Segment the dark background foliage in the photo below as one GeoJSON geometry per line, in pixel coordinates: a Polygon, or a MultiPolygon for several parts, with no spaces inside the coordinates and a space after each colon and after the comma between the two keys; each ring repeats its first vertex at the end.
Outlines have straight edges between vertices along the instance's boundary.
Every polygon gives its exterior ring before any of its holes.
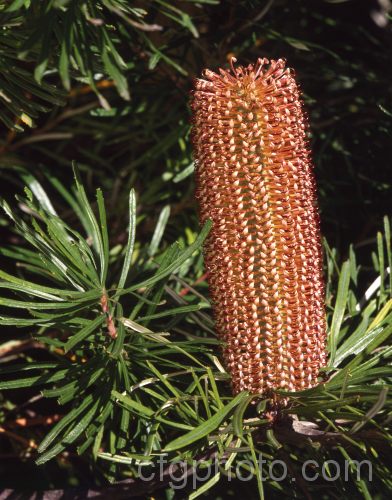
{"type": "MultiPolygon", "coordinates": [[[[182,237],[186,242],[198,228],[193,192],[189,97],[193,79],[205,68],[216,69],[227,64],[233,54],[241,64],[253,62],[259,57],[275,58],[284,57],[295,70],[302,89],[311,128],[310,141],[318,184],[323,235],[344,256],[353,242],[364,267],[370,265],[369,245],[382,225],[382,217],[390,212],[392,103],[391,24],[387,8],[391,2],[356,0],[258,0],[189,2],[130,2],[136,11],[122,11],[120,2],[62,1],[0,2],[0,92],[2,131],[0,145],[0,196],[10,200],[23,184],[15,171],[22,166],[44,182],[46,171],[68,184],[72,182],[71,161],[77,161],[90,196],[97,186],[102,186],[107,202],[112,245],[124,243],[129,188],[135,187],[138,197],[138,238],[141,243],[149,241],[161,209],[170,203],[171,215],[164,237],[164,245],[182,237]],[[11,81],[20,82],[18,108],[13,109],[4,98],[11,81]],[[136,9],[145,9],[148,13],[141,18],[136,9]]],[[[15,449],[3,439],[0,481],[16,484],[22,474],[37,487],[89,482],[92,478],[83,458],[49,464],[38,473],[28,462],[22,465],[15,449]]],[[[18,237],[1,217],[0,235],[4,243],[19,243],[18,237]]],[[[60,214],[71,223],[73,216],[49,188],[60,214]]],[[[28,390],[10,395],[13,404],[22,405],[32,394],[28,390]]],[[[36,428],[24,434],[23,439],[39,439],[42,431],[36,428]]],[[[20,338],[20,331],[6,331],[7,340],[20,338]]],[[[31,345],[32,355],[37,359],[45,355],[31,345]]],[[[53,412],[50,406],[39,411],[53,412]]]]}

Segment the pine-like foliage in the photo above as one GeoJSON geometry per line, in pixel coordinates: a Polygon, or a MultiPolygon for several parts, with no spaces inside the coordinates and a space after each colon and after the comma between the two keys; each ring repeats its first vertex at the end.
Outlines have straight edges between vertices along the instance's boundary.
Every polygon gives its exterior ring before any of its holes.
{"type": "MultiPolygon", "coordinates": [[[[156,498],[197,497],[205,493],[211,498],[246,495],[250,498],[388,498],[392,485],[390,473],[391,408],[392,261],[390,219],[390,175],[388,168],[392,108],[388,91],[392,68],[387,47],[391,38],[387,2],[256,0],[136,0],[0,0],[0,328],[0,488],[11,488],[5,495],[35,496],[53,488],[51,498],[74,495],[84,499],[99,494],[110,498],[152,495],[156,498]],[[269,394],[233,393],[222,352],[225,348],[213,316],[202,247],[214,233],[213,224],[198,225],[191,134],[190,90],[204,68],[228,70],[233,54],[244,67],[260,58],[286,58],[296,70],[311,128],[303,135],[312,151],[321,217],[327,341],[327,361],[315,386],[294,392],[274,386],[269,394]],[[175,483],[179,491],[170,488],[170,470],[186,479],[175,483]],[[283,399],[286,403],[277,413],[270,400],[283,399]],[[185,468],[195,460],[205,461],[196,471],[185,468]],[[288,474],[281,480],[274,479],[286,465],[288,474]],[[314,481],[303,477],[303,466],[314,481]],[[342,474],[335,478],[337,464],[342,474]]],[[[272,275],[274,263],[268,251],[265,258],[272,275]]],[[[250,113],[241,112],[247,128],[250,113]]],[[[299,203],[297,196],[290,199],[289,207],[299,203]]],[[[282,320],[290,315],[282,304],[282,320]]]]}

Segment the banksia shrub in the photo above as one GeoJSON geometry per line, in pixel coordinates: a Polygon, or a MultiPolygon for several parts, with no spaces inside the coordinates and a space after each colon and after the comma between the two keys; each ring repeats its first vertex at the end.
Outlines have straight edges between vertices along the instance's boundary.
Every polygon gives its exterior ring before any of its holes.
{"type": "Polygon", "coordinates": [[[233,59],[230,71],[220,69],[219,75],[206,69],[203,79],[196,80],[192,103],[194,124],[193,131],[194,153],[196,164],[196,190],[201,222],[211,219],[214,224],[205,244],[204,253],[217,330],[223,342],[224,359],[232,378],[233,392],[247,390],[257,394],[269,394],[274,388],[294,391],[312,387],[317,383],[320,369],[326,362],[323,274],[321,245],[315,185],[306,137],[306,125],[298,88],[291,70],[286,68],[283,60],[259,59],[256,65],[235,68],[233,59]]]}

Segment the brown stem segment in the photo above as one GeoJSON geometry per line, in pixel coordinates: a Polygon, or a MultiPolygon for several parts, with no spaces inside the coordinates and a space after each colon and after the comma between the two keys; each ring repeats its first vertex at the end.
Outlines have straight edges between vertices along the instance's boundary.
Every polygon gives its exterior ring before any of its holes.
{"type": "Polygon", "coordinates": [[[326,361],[325,337],[324,288],[321,244],[315,184],[306,137],[307,124],[304,115],[298,87],[291,70],[286,68],[284,60],[259,59],[255,65],[235,68],[232,60],[231,71],[219,70],[219,75],[206,69],[203,79],[196,80],[192,103],[194,124],[193,139],[196,168],[196,191],[201,222],[212,219],[213,226],[204,248],[205,260],[218,334],[224,342],[224,360],[231,374],[234,393],[247,389],[253,393],[267,393],[273,389],[300,390],[314,386],[317,382],[319,371],[326,361]]]}

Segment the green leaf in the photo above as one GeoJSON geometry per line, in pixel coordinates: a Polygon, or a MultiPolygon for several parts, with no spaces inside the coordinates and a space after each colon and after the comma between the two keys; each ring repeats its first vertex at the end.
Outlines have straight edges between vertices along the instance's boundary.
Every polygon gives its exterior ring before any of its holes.
{"type": "Polygon", "coordinates": [[[391,231],[389,217],[385,216],[384,219],[384,227],[385,239],[387,258],[387,263],[388,261],[387,267],[389,274],[389,294],[392,299],[392,261],[391,238],[391,231]]]}
{"type": "Polygon", "coordinates": [[[181,254],[177,259],[164,269],[160,270],[153,276],[141,282],[119,292],[121,294],[127,293],[138,289],[139,288],[145,287],[157,282],[170,274],[177,269],[200,247],[207,236],[210,229],[212,225],[212,221],[207,221],[195,241],[185,250],[181,254]]]}
{"type": "Polygon", "coordinates": [[[362,420],[354,424],[354,425],[349,433],[354,433],[361,429],[366,423],[374,417],[381,411],[385,404],[389,388],[386,386],[381,389],[378,399],[372,407],[366,414],[362,420]]]}
{"type": "Polygon", "coordinates": [[[80,404],[79,406],[73,409],[60,420],[49,432],[45,437],[40,444],[38,448],[38,452],[41,453],[45,451],[50,445],[66,427],[74,421],[75,421],[77,417],[93,404],[94,399],[94,395],[88,395],[80,404]]]}
{"type": "Polygon", "coordinates": [[[188,500],[193,500],[205,493],[209,490],[216,484],[220,481],[221,476],[221,472],[218,472],[207,481],[199,488],[195,491],[190,494],[188,498],[188,500]]]}
{"type": "Polygon", "coordinates": [[[118,357],[122,351],[124,343],[125,335],[125,328],[123,323],[119,320],[122,316],[123,312],[123,308],[121,304],[117,303],[115,312],[116,330],[117,337],[110,347],[109,350],[114,358],[118,357]]]}
{"type": "Polygon", "coordinates": [[[52,368],[58,368],[58,363],[56,362],[52,363],[48,362],[30,362],[27,364],[15,364],[8,366],[0,368],[0,375],[17,372],[35,370],[40,369],[40,370],[52,368]]]}
{"type": "Polygon", "coordinates": [[[234,431],[237,436],[241,438],[243,437],[243,417],[246,410],[251,402],[255,399],[256,395],[249,395],[247,398],[243,399],[236,409],[233,416],[233,425],[234,431]]]}
{"type": "Polygon", "coordinates": [[[73,164],[74,175],[78,193],[80,198],[81,207],[90,224],[94,246],[98,254],[100,261],[100,275],[101,283],[104,287],[105,267],[105,253],[103,240],[99,225],[88,201],[86,193],[82,183],[78,169],[75,162],[73,164]]]}
{"type": "Polygon", "coordinates": [[[21,174],[21,176],[24,181],[34,194],[37,199],[42,207],[49,213],[55,216],[58,216],[48,196],[42,186],[34,176],[27,172],[21,174]]]}
{"type": "MultiPolygon", "coordinates": [[[[88,411],[72,428],[67,434],[65,438],[59,443],[45,453],[40,456],[36,461],[36,465],[41,465],[45,463],[63,451],[66,447],[74,442],[82,433],[87,427],[96,414],[100,402],[99,398],[91,407],[88,411]]],[[[38,450],[42,452],[42,442],[38,450]]],[[[78,416],[81,412],[79,410],[78,416]]],[[[64,420],[64,416],[62,420],[64,420]]]]}
{"type": "Polygon", "coordinates": [[[232,410],[246,398],[250,395],[246,392],[241,392],[229,403],[208,419],[194,429],[182,436],[174,440],[167,445],[165,447],[163,451],[166,452],[174,451],[189,445],[203,438],[217,429],[222,422],[232,410]]]}
{"type": "Polygon", "coordinates": [[[378,313],[376,317],[372,322],[369,327],[368,330],[369,331],[373,329],[383,322],[384,319],[392,308],[392,299],[390,299],[383,307],[378,313]]]}
{"type": "Polygon", "coordinates": [[[140,416],[150,418],[153,420],[164,423],[178,429],[188,430],[192,428],[191,426],[170,420],[165,419],[159,415],[149,408],[133,399],[129,395],[122,394],[117,391],[113,390],[112,395],[113,399],[119,401],[127,408],[132,412],[140,416]]]}
{"type": "MultiPolygon", "coordinates": [[[[3,284],[0,281],[0,287],[5,287],[9,289],[16,290],[35,296],[49,300],[61,301],[65,300],[57,295],[59,295],[59,290],[40,285],[26,280],[15,277],[1,270],[0,271],[0,279],[4,280],[3,284]]],[[[68,291],[62,291],[61,294],[66,295],[68,291]]],[[[72,294],[72,290],[68,292],[72,294]]]]}
{"type": "MultiPolygon", "coordinates": [[[[152,292],[153,288],[156,288],[150,305],[147,310],[147,315],[153,314],[161,300],[163,295],[168,277],[164,278],[166,279],[161,280],[158,284],[147,287],[144,290],[144,296],[148,296],[152,292]]],[[[178,245],[172,245],[166,249],[166,250],[159,258],[159,265],[162,269],[169,265],[176,259],[180,252],[178,245]]],[[[134,307],[130,316],[130,320],[136,318],[140,310],[143,306],[145,302],[140,300],[139,299],[139,303],[134,307]]]]}
{"type": "Polygon", "coordinates": [[[140,455],[132,453],[127,453],[127,456],[121,455],[116,455],[104,452],[100,452],[96,454],[100,459],[111,461],[118,463],[129,465],[136,463],[134,462],[139,462],[147,464],[153,463],[152,459],[145,455],[140,455]]]}
{"type": "Polygon", "coordinates": [[[170,215],[170,205],[166,205],[162,210],[159,216],[150,245],[148,249],[148,253],[151,257],[155,254],[158,249],[161,240],[167,223],[170,215]]]}
{"type": "Polygon", "coordinates": [[[104,201],[101,189],[97,189],[97,200],[99,212],[100,225],[102,237],[103,247],[103,261],[102,265],[103,269],[102,274],[102,283],[104,284],[106,281],[108,269],[109,261],[109,238],[107,224],[106,212],[105,208],[104,201]]]}
{"type": "Polygon", "coordinates": [[[360,337],[350,338],[348,342],[344,346],[341,356],[336,356],[334,365],[337,366],[342,362],[342,360],[351,355],[356,355],[362,352],[374,339],[378,337],[383,330],[383,328],[376,328],[372,330],[361,335],[360,337]]]}
{"type": "Polygon", "coordinates": [[[121,274],[118,285],[118,291],[115,295],[124,288],[130,267],[131,263],[135,240],[136,224],[136,200],[135,191],[132,189],[129,196],[129,225],[127,246],[126,246],[123,266],[121,274]]]}
{"type": "Polygon", "coordinates": [[[61,370],[53,374],[42,374],[37,376],[21,379],[23,378],[19,378],[15,380],[5,381],[0,381],[0,390],[8,390],[18,388],[31,387],[45,384],[62,380],[64,376],[68,373],[68,370],[61,370]]]}
{"type": "Polygon", "coordinates": [[[337,294],[329,337],[328,342],[328,348],[330,355],[329,366],[334,366],[335,358],[341,325],[343,320],[347,302],[350,279],[350,265],[349,260],[343,263],[339,279],[337,294]]]}
{"type": "Polygon", "coordinates": [[[189,165],[183,170],[174,177],[173,180],[174,183],[177,183],[183,180],[192,174],[193,174],[194,170],[194,163],[192,163],[189,165]]]}
{"type": "Polygon", "coordinates": [[[264,500],[264,488],[263,483],[262,472],[256,453],[254,444],[253,439],[251,434],[249,434],[248,438],[248,442],[251,452],[254,470],[256,476],[257,482],[258,487],[259,497],[260,500],[264,500]]]}
{"type": "Polygon", "coordinates": [[[181,314],[187,313],[200,310],[204,308],[209,308],[210,306],[204,303],[205,304],[198,304],[183,306],[176,308],[168,309],[168,310],[142,317],[137,319],[138,322],[140,322],[170,316],[177,316],[181,314]]]}
{"type": "Polygon", "coordinates": [[[23,89],[40,98],[57,106],[63,106],[65,103],[65,94],[59,91],[55,86],[47,84],[43,82],[39,84],[34,80],[29,72],[17,66],[13,66],[12,69],[13,72],[12,77],[12,83],[19,86],[23,89]]]}
{"type": "Polygon", "coordinates": [[[132,399],[127,395],[119,393],[118,391],[113,390],[112,393],[113,398],[114,398],[122,402],[127,407],[135,411],[140,415],[143,415],[147,417],[151,417],[154,415],[154,411],[151,409],[132,399]]]}
{"type": "Polygon", "coordinates": [[[64,347],[65,352],[68,352],[78,344],[88,337],[92,333],[99,327],[102,325],[105,320],[105,315],[101,314],[93,320],[76,334],[71,337],[66,343],[64,347]]]}
{"type": "Polygon", "coordinates": [[[130,95],[127,80],[118,66],[114,58],[112,53],[108,51],[106,46],[102,46],[102,51],[101,55],[104,66],[107,72],[114,81],[118,89],[119,93],[124,100],[130,100],[130,95]]]}
{"type": "Polygon", "coordinates": [[[80,309],[80,303],[76,302],[39,302],[23,301],[15,300],[7,298],[0,297],[0,306],[13,308],[26,309],[39,309],[48,310],[53,309],[57,310],[64,309],[69,309],[71,310],[76,309],[80,309]]]}
{"type": "Polygon", "coordinates": [[[5,11],[8,12],[14,12],[18,10],[22,7],[24,6],[28,7],[30,3],[30,0],[14,0],[6,9],[5,11]]]}
{"type": "Polygon", "coordinates": [[[43,397],[59,397],[58,402],[62,405],[70,401],[75,398],[81,387],[85,390],[91,386],[103,375],[105,375],[107,363],[104,362],[104,367],[101,359],[92,358],[80,371],[76,372],[76,375],[72,381],[59,387],[42,391],[43,397]]]}
{"type": "Polygon", "coordinates": [[[384,301],[383,300],[384,292],[384,281],[385,267],[384,258],[383,237],[382,235],[379,231],[377,234],[378,260],[379,260],[380,282],[380,302],[384,301]]]}
{"type": "Polygon", "coordinates": [[[359,324],[357,328],[339,347],[336,352],[334,366],[338,366],[350,355],[359,353],[361,351],[360,347],[358,343],[363,345],[363,341],[367,339],[367,333],[375,328],[374,320],[369,327],[369,317],[373,314],[376,307],[375,301],[371,301],[365,309],[363,310],[361,323],[359,324]]]}
{"type": "Polygon", "coordinates": [[[207,367],[207,374],[213,394],[213,398],[219,409],[223,408],[223,403],[219,393],[213,373],[210,367],[207,367]]]}

